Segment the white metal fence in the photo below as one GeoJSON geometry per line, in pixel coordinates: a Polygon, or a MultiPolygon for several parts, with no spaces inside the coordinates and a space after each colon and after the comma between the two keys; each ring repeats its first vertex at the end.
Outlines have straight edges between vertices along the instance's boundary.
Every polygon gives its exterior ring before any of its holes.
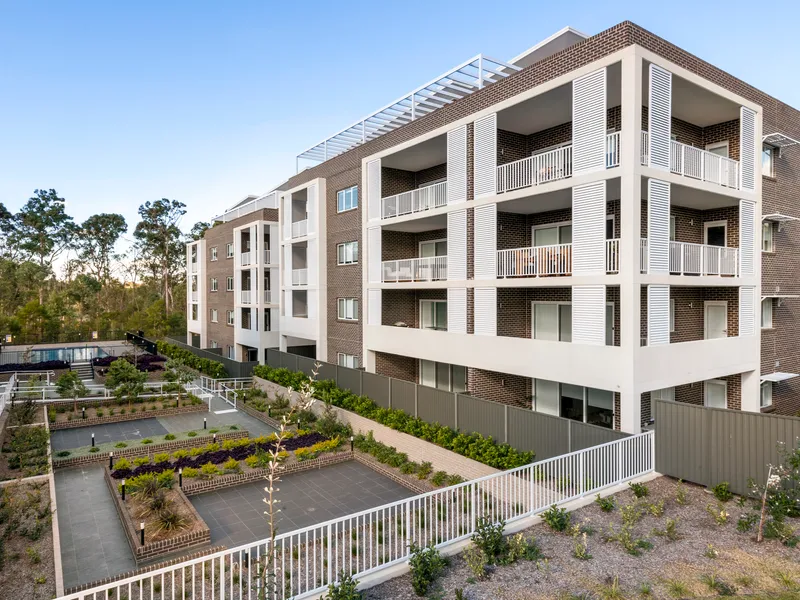
{"type": "Polygon", "coordinates": [[[249,290],[241,290],[241,303],[244,304],[250,304],[251,302],[251,291],[249,290]]]}
{"type": "MultiPolygon", "coordinates": [[[[679,275],[736,276],[738,272],[739,248],[734,248],[674,241],[669,241],[669,273],[679,275]]],[[[640,269],[642,273],[646,273],[648,269],[648,241],[645,237],[640,240],[640,269]]]]}
{"type": "MultiPolygon", "coordinates": [[[[497,251],[497,268],[499,277],[540,277],[572,275],[572,244],[551,245],[502,250],[497,251]]],[[[619,273],[619,239],[607,239],[605,243],[605,264],[607,273],[619,273]]]]}
{"type": "Polygon", "coordinates": [[[384,198],[382,200],[382,218],[389,218],[412,213],[425,211],[447,205],[447,182],[444,181],[384,198]]]}
{"type": "Polygon", "coordinates": [[[308,285],[308,269],[292,269],[292,285],[308,285]]]}
{"type": "Polygon", "coordinates": [[[241,253],[240,258],[240,265],[243,266],[247,266],[251,264],[251,253],[250,251],[246,251],[241,253]]]}
{"type": "Polygon", "coordinates": [[[550,506],[593,494],[603,489],[654,471],[654,432],[641,434],[413,497],[278,535],[273,546],[269,540],[263,540],[124,579],[65,596],[61,600],[95,600],[126,597],[130,599],[181,598],[201,598],[237,600],[301,598],[319,593],[345,572],[359,578],[408,560],[410,544],[423,546],[433,542],[440,548],[471,537],[481,519],[508,523],[543,512],[550,506]],[[274,581],[275,593],[261,596],[266,574],[274,581]],[[274,550],[274,563],[267,570],[266,561],[271,545],[274,550]]]}
{"type": "MultiPolygon", "coordinates": [[[[702,149],[684,144],[675,140],[670,141],[670,172],[735,189],[739,189],[739,163],[732,159],[712,153],[702,149]]],[[[649,132],[641,131],[641,162],[644,166],[649,164],[649,132]]]]}
{"type": "Polygon", "coordinates": [[[428,281],[443,280],[447,279],[447,256],[430,257],[387,261],[382,263],[382,282],[415,281],[428,281]]]}
{"type": "Polygon", "coordinates": [[[264,263],[268,265],[271,264],[271,257],[270,250],[266,249],[265,251],[264,249],[264,263]]]}
{"type": "Polygon", "coordinates": [[[619,239],[607,239],[606,242],[605,254],[606,258],[606,273],[619,273],[619,261],[620,257],[619,250],[619,239]]]}

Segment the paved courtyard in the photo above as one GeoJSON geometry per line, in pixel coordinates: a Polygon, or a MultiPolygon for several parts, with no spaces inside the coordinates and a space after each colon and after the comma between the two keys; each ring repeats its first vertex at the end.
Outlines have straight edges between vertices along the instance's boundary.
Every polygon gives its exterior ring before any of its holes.
{"type": "MultiPolygon", "coordinates": [[[[279,485],[280,512],[278,522],[279,533],[291,531],[412,496],[413,492],[354,460],[321,469],[285,476],[279,485]]],[[[212,544],[217,545],[223,544],[230,548],[268,537],[269,532],[264,513],[266,506],[263,501],[265,484],[261,481],[192,497],[191,502],[211,529],[212,544]]]]}
{"type": "Polygon", "coordinates": [[[56,430],[51,433],[51,443],[53,451],[66,450],[91,445],[91,434],[95,433],[95,444],[141,439],[158,435],[163,435],[170,432],[157,417],[117,423],[109,423],[71,429],[56,430]]]}

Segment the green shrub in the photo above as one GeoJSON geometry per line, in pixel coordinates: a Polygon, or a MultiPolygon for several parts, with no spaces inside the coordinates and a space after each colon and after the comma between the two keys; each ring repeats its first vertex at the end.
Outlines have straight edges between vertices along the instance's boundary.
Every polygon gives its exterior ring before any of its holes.
{"type": "Polygon", "coordinates": [[[432,463],[425,461],[419,467],[417,471],[417,475],[418,479],[422,480],[426,479],[433,471],[432,463]]]}
{"type": "Polygon", "coordinates": [[[187,437],[196,437],[197,435],[197,433],[193,431],[189,431],[187,434],[187,437]]]}
{"type": "Polygon", "coordinates": [[[485,555],[488,564],[494,564],[499,561],[506,553],[508,548],[508,544],[503,534],[504,528],[504,522],[495,523],[488,517],[483,517],[478,520],[475,531],[472,536],[472,541],[485,555]]]}
{"type": "Polygon", "coordinates": [[[647,486],[642,483],[638,483],[630,482],[629,486],[635,497],[639,499],[649,496],[649,490],[647,486]]]}
{"type": "Polygon", "coordinates": [[[228,374],[224,366],[221,362],[199,357],[194,354],[190,351],[164,341],[157,341],[157,348],[158,353],[173,359],[180,359],[188,367],[196,370],[203,374],[216,379],[228,377],[228,374]]]}
{"type": "Polygon", "coordinates": [[[115,470],[120,469],[130,469],[131,465],[129,461],[125,458],[121,458],[114,462],[114,468],[115,470]]]}
{"type": "Polygon", "coordinates": [[[95,453],[100,451],[99,447],[93,446],[95,447],[91,447],[89,450],[90,453],[95,453]]]}
{"type": "Polygon", "coordinates": [[[166,440],[175,440],[176,438],[175,434],[169,433],[164,436],[165,441],[166,440]]]}
{"type": "Polygon", "coordinates": [[[66,457],[70,455],[71,454],[69,451],[63,450],[61,452],[60,450],[57,454],[58,457],[66,457]]]}
{"type": "Polygon", "coordinates": [[[203,478],[211,478],[219,473],[218,469],[213,463],[209,462],[201,466],[200,472],[203,478]]]}
{"type": "Polygon", "coordinates": [[[604,512],[613,512],[616,507],[616,502],[612,496],[602,497],[598,493],[595,502],[600,508],[604,512]]]}
{"type": "Polygon", "coordinates": [[[226,473],[237,473],[241,472],[241,467],[239,462],[234,458],[230,458],[223,463],[222,467],[226,473]]]}
{"type": "Polygon", "coordinates": [[[119,442],[114,445],[115,448],[125,448],[129,445],[127,443],[123,442],[119,442]]]}
{"type": "Polygon", "coordinates": [[[342,571],[339,575],[338,579],[338,583],[333,583],[329,585],[327,594],[323,596],[323,600],[361,600],[363,594],[357,590],[358,580],[353,578],[353,576],[342,571]]]}
{"type": "Polygon", "coordinates": [[[158,464],[163,463],[169,461],[170,457],[169,453],[158,453],[154,455],[154,460],[155,464],[158,464]]]}
{"type": "Polygon", "coordinates": [[[570,514],[563,508],[558,508],[555,504],[542,514],[543,519],[552,530],[559,532],[564,532],[569,528],[571,521],[570,514]]]}
{"type": "Polygon", "coordinates": [[[179,449],[172,453],[172,458],[176,460],[179,460],[188,456],[189,456],[189,454],[188,450],[184,449],[179,449]]]}
{"type": "Polygon", "coordinates": [[[215,434],[219,432],[220,430],[217,428],[212,428],[208,430],[209,435],[210,434],[215,434]]]}
{"type": "Polygon", "coordinates": [[[199,474],[199,470],[195,468],[191,467],[184,467],[182,473],[183,471],[183,476],[187,478],[194,478],[198,476],[199,474]]]}
{"type": "Polygon", "coordinates": [[[426,547],[420,547],[412,543],[410,549],[411,556],[409,560],[409,564],[412,578],[412,588],[417,596],[425,596],[431,584],[441,573],[446,565],[446,561],[432,543],[426,547]]]}
{"type": "Polygon", "coordinates": [[[446,482],[448,478],[448,474],[444,471],[436,471],[432,476],[430,480],[434,485],[439,486],[443,486],[446,482]]]}
{"type": "Polygon", "coordinates": [[[152,444],[153,442],[153,440],[149,438],[145,438],[141,440],[141,444],[152,444]]]}
{"type": "Polygon", "coordinates": [[[134,465],[138,467],[150,463],[150,461],[149,457],[145,456],[143,457],[138,457],[133,460],[134,465]]]}
{"type": "Polygon", "coordinates": [[[725,481],[712,487],[712,492],[716,499],[722,502],[727,502],[733,498],[734,494],[730,491],[730,487],[729,482],[725,481]]]}

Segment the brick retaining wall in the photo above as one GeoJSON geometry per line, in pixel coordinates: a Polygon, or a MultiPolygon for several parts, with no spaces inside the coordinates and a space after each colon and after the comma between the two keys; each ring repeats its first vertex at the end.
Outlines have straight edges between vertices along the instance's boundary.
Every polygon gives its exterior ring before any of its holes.
{"type": "Polygon", "coordinates": [[[147,542],[143,545],[140,544],[140,530],[134,523],[129,512],[118,493],[116,480],[112,479],[107,466],[104,470],[104,477],[118,514],[122,522],[126,537],[133,553],[137,565],[161,556],[165,556],[189,549],[211,544],[210,530],[204,521],[180,488],[174,488],[191,513],[193,519],[202,525],[200,530],[177,535],[171,538],[159,541],[147,542]]]}
{"type": "Polygon", "coordinates": [[[248,405],[244,402],[237,402],[237,409],[241,410],[256,419],[269,425],[278,431],[281,429],[281,422],[271,417],[267,414],[257,410],[248,405]]]}
{"type": "Polygon", "coordinates": [[[417,494],[421,494],[440,489],[426,480],[420,480],[414,475],[407,475],[400,472],[394,468],[379,462],[375,457],[357,450],[354,454],[354,459],[358,462],[370,468],[383,476],[408,489],[417,494]]]}
{"type": "Polygon", "coordinates": [[[101,424],[122,422],[147,418],[152,418],[202,412],[208,412],[208,407],[204,402],[198,405],[186,406],[150,411],[131,413],[111,415],[97,418],[81,419],[51,423],[51,430],[69,429],[101,424]]]}

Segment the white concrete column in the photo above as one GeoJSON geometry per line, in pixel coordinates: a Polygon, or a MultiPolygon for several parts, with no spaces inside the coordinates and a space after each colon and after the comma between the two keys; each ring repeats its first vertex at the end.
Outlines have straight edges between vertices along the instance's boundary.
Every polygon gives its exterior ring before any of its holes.
{"type": "Polygon", "coordinates": [[[741,407],[742,411],[753,412],[760,412],[760,369],[741,374],[741,407]]]}

